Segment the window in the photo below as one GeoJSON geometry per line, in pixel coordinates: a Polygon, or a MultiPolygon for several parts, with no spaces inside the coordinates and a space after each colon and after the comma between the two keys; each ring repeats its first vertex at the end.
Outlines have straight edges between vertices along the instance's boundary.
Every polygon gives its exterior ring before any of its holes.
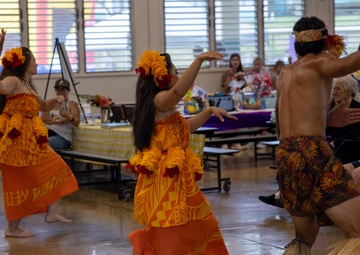
{"type": "MultiPolygon", "coordinates": [[[[209,40],[208,8],[207,0],[180,1],[164,0],[164,11],[165,17],[164,21],[165,25],[165,51],[170,54],[173,62],[176,63],[177,68],[187,68],[198,54],[199,54],[210,49],[209,40]]],[[[204,62],[203,67],[206,67],[210,66],[208,62],[204,62]]]]}
{"type": "Polygon", "coordinates": [[[304,0],[272,0],[264,1],[250,0],[246,1],[234,0],[227,0],[225,1],[215,1],[215,26],[216,42],[222,42],[230,54],[235,52],[240,54],[244,66],[252,66],[253,59],[258,56],[264,56],[264,61],[267,65],[273,64],[280,59],[286,62],[290,55],[295,61],[296,57],[293,47],[292,28],[295,22],[304,15],[304,0]]]}
{"type": "Polygon", "coordinates": [[[7,31],[4,49],[26,45],[32,50],[38,62],[38,74],[61,73],[60,58],[55,45],[56,41],[65,45],[65,49],[70,61],[72,71],[100,72],[128,71],[133,69],[132,62],[132,42],[130,16],[131,11],[130,0],[9,0],[0,2],[1,13],[0,28],[4,27],[7,31]]]}
{"type": "Polygon", "coordinates": [[[130,19],[130,0],[114,0],[110,1],[98,0],[84,0],[84,31],[86,67],[86,72],[99,72],[122,71],[128,71],[133,69],[132,62],[132,45],[130,19]]]}
{"type": "Polygon", "coordinates": [[[211,0],[194,1],[188,0],[179,1],[169,0],[164,1],[165,6],[164,10],[165,18],[165,39],[166,51],[170,53],[174,61],[179,68],[179,61],[181,67],[187,67],[193,59],[188,56],[193,56],[192,49],[194,53],[215,49],[224,54],[224,61],[217,61],[216,66],[228,66],[229,62],[229,58],[232,53],[239,53],[241,57],[243,66],[249,67],[252,66],[253,59],[258,56],[263,57],[266,65],[273,64],[280,59],[286,62],[290,56],[296,61],[296,55],[293,49],[292,27],[296,21],[304,15],[305,5],[305,0],[211,0]]]}
{"type": "Polygon", "coordinates": [[[264,4],[264,61],[268,64],[274,64],[278,60],[283,60],[286,64],[288,61],[288,57],[291,57],[293,62],[297,59],[294,47],[294,37],[292,34],[294,24],[302,17],[304,16],[304,0],[271,0],[264,4]]]}
{"type": "Polygon", "coordinates": [[[0,24],[0,28],[4,28],[7,32],[6,39],[4,43],[2,55],[3,55],[5,51],[13,47],[21,47],[21,32],[20,30],[21,26],[20,15],[19,0],[8,0],[0,2],[1,17],[0,24]]]}
{"type": "Polygon", "coordinates": [[[224,63],[218,63],[218,66],[224,65],[229,66],[229,58],[232,53],[240,53],[242,64],[244,66],[252,66],[253,59],[259,55],[258,39],[257,2],[256,0],[243,1],[237,0],[230,0],[220,1],[215,1],[215,23],[216,49],[220,52],[225,53],[224,59],[224,63]]]}
{"type": "MultiPolygon", "coordinates": [[[[54,51],[56,37],[60,43],[65,43],[67,35],[71,34],[76,37],[76,26],[77,18],[75,4],[75,0],[45,0],[41,1],[35,0],[27,0],[28,16],[28,26],[29,46],[37,61],[39,74],[45,74],[50,72],[55,73],[61,72],[60,59],[57,50],[54,51]]],[[[70,57],[71,66],[74,72],[78,72],[78,66],[77,49],[73,48],[70,57]]]]}
{"type": "Polygon", "coordinates": [[[343,36],[346,44],[346,50],[348,54],[352,53],[358,50],[360,45],[360,27],[358,22],[359,16],[360,2],[357,0],[334,0],[334,11],[335,9],[334,21],[335,33],[339,35],[343,36]]]}

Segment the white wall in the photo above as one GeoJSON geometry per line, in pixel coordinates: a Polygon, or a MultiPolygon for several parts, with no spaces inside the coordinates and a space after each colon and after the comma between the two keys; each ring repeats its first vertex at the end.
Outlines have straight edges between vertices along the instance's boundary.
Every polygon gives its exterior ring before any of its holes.
{"type": "MultiPolygon", "coordinates": [[[[142,52],[148,49],[155,50],[164,51],[164,43],[162,39],[164,31],[163,24],[163,0],[132,0],[132,4],[134,12],[132,19],[134,47],[134,63],[136,63],[142,52]]],[[[111,98],[117,103],[133,103],[137,76],[134,72],[121,73],[121,75],[107,74],[75,75],[76,80],[80,82],[76,87],[78,94],[100,94],[111,98]]],[[[306,0],[306,10],[307,16],[317,16],[323,20],[329,27],[331,33],[333,26],[332,16],[333,16],[332,0],[306,0]]],[[[221,91],[220,83],[222,72],[227,68],[211,68],[206,70],[201,70],[196,80],[197,85],[202,86],[208,93],[212,92],[221,91]]],[[[44,95],[47,82],[47,75],[38,75],[33,78],[40,95],[44,95]]],[[[60,76],[53,74],[48,89],[47,98],[51,98],[55,95],[53,87],[54,83],[60,76]]],[[[76,99],[73,95],[71,98],[76,99]]]]}

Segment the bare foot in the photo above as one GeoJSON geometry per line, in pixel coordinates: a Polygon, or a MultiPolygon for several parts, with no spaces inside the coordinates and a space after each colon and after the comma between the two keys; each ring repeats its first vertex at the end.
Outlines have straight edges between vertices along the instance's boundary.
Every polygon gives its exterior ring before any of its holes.
{"type": "Polygon", "coordinates": [[[19,228],[15,228],[17,229],[11,231],[8,227],[5,231],[5,237],[10,237],[23,238],[27,238],[32,237],[35,235],[19,228]]]}
{"type": "Polygon", "coordinates": [[[48,223],[60,222],[63,223],[71,223],[72,221],[73,220],[67,219],[59,214],[55,214],[54,216],[47,214],[46,214],[45,218],[45,222],[48,223]]]}

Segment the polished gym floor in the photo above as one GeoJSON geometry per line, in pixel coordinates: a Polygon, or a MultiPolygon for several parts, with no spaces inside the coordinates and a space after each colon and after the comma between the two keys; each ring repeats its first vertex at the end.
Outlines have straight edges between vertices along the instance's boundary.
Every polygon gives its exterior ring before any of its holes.
{"type": "MultiPolygon", "coordinates": [[[[79,191],[64,198],[60,202],[60,213],[74,221],[68,224],[54,223],[50,224],[44,223],[44,214],[28,216],[22,220],[21,227],[30,232],[34,233],[34,237],[25,239],[0,237],[0,255],[123,255],[132,254],[132,248],[127,236],[133,230],[142,227],[133,220],[133,202],[118,201],[115,185],[98,185],[96,186],[81,186],[79,191]]],[[[283,247],[294,238],[294,231],[291,219],[284,209],[264,204],[258,200],[258,196],[270,194],[278,189],[275,179],[276,171],[268,167],[273,163],[271,159],[254,160],[253,150],[246,150],[231,156],[222,156],[222,177],[231,177],[231,189],[229,193],[212,191],[204,192],[212,205],[213,211],[218,219],[230,255],[279,255],[283,253],[283,247]]],[[[328,246],[344,239],[342,232],[335,226],[322,227],[312,251],[313,255],[324,255],[328,246]]],[[[217,186],[216,170],[208,170],[199,184],[203,187],[210,187],[217,186]]],[[[4,230],[7,224],[3,204],[3,197],[1,193],[0,210],[0,231],[4,230]]]]}

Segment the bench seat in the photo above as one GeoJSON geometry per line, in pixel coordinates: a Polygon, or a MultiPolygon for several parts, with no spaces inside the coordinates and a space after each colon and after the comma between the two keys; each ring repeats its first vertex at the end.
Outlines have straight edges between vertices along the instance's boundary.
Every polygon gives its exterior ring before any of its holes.
{"type": "Polygon", "coordinates": [[[260,142],[269,141],[275,141],[277,140],[277,136],[273,134],[266,134],[262,135],[258,134],[260,135],[244,135],[231,137],[221,138],[211,138],[213,139],[206,138],[205,141],[205,146],[212,147],[210,146],[220,147],[220,146],[225,144],[230,145],[236,143],[246,143],[253,142],[255,143],[254,150],[254,156],[256,160],[260,158],[259,157],[265,155],[261,153],[258,153],[258,149],[256,145],[260,142]]]}
{"type": "Polygon", "coordinates": [[[220,138],[224,138],[238,136],[253,135],[257,135],[267,132],[268,128],[256,127],[252,128],[242,128],[226,130],[218,130],[214,131],[214,133],[212,137],[220,138]]]}
{"type": "Polygon", "coordinates": [[[93,174],[99,172],[110,171],[111,175],[110,180],[104,181],[94,181],[82,182],[78,184],[79,186],[88,185],[93,185],[111,183],[118,183],[118,196],[120,201],[123,194],[124,188],[124,184],[130,182],[137,182],[130,176],[121,176],[121,164],[126,164],[128,161],[128,159],[119,157],[91,153],[73,150],[56,151],[64,159],[70,159],[70,167],[76,177],[82,174],[93,174]],[[89,167],[84,171],[78,171],[75,168],[75,161],[80,161],[85,162],[89,165],[97,164],[98,165],[103,165],[103,168],[94,170],[89,167]]]}

